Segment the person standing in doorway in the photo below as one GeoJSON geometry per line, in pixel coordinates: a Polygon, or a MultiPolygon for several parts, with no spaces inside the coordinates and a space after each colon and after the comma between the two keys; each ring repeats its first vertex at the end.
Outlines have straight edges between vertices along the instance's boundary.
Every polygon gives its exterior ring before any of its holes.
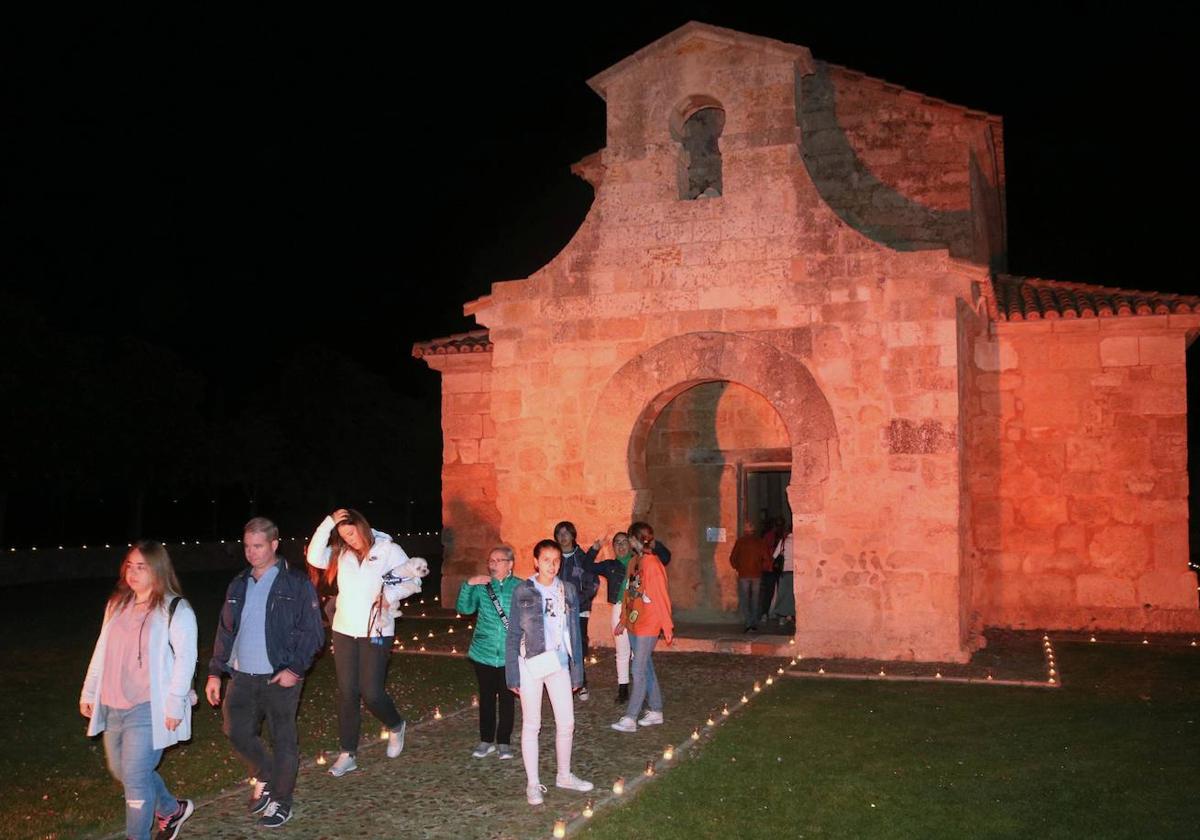
{"type": "Polygon", "coordinates": [[[764,569],[772,563],[771,551],[755,533],[753,522],[746,521],[742,534],[735,543],[730,556],[730,564],[738,574],[738,590],[739,610],[744,626],[744,632],[757,632],[760,584],[764,569]]]}
{"type": "Polygon", "coordinates": [[[289,821],[293,812],[293,796],[299,765],[299,750],[296,720],[303,679],[325,642],[318,595],[307,575],[278,554],[279,534],[274,522],[258,516],[245,524],[242,547],[249,567],[236,575],[229,585],[217,627],[204,695],[212,706],[221,704],[222,675],[229,675],[223,706],[223,730],[255,780],[248,813],[259,816],[258,826],[276,829],[289,821]],[[260,734],[265,720],[271,733],[272,749],[268,749],[260,734]]]}

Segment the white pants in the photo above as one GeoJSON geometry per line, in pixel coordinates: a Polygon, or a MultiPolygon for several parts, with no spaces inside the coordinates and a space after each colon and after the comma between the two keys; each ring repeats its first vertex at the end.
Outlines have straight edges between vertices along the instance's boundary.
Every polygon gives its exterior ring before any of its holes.
{"type": "Polygon", "coordinates": [[[563,668],[543,678],[535,678],[528,673],[524,659],[519,658],[522,716],[521,751],[527,777],[527,785],[540,784],[538,765],[538,739],[541,723],[543,685],[548,693],[555,720],[556,738],[557,777],[564,778],[571,774],[571,756],[574,726],[574,713],[571,680],[569,669],[563,668]]]}
{"type": "MultiPolygon", "coordinates": [[[[616,663],[618,680],[618,684],[628,684],[630,680],[630,664],[631,648],[628,630],[619,635],[614,634],[614,643],[616,655],[616,663]]],[[[621,617],[621,603],[612,606],[611,627],[615,631],[621,617]]]]}

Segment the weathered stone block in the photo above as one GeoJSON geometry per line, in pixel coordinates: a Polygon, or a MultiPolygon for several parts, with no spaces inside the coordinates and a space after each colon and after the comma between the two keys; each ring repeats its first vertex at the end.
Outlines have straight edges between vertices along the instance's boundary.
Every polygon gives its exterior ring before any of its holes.
{"type": "Polygon", "coordinates": [[[1076,602],[1079,606],[1090,607],[1133,607],[1137,605],[1137,595],[1133,581],[1106,575],[1082,574],[1076,578],[1076,602]]]}

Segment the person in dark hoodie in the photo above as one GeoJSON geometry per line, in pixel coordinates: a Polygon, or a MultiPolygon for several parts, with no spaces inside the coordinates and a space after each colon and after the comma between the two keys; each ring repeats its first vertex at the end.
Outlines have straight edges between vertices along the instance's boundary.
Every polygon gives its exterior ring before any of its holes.
{"type": "MultiPolygon", "coordinates": [[[[599,586],[599,580],[592,567],[603,540],[598,540],[586,551],[576,544],[577,530],[571,521],[562,521],[555,525],[553,534],[563,553],[559,577],[564,581],[573,583],[578,591],[580,610],[578,615],[579,633],[583,648],[581,665],[583,667],[589,652],[588,637],[588,624],[591,606],[599,586]]],[[[582,703],[590,699],[585,670],[582,687],[577,694],[582,703]]]]}

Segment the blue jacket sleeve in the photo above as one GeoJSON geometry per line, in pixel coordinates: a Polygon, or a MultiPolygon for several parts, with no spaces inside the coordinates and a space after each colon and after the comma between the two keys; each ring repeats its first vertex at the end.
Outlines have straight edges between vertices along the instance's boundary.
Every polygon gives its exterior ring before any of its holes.
{"type": "Polygon", "coordinates": [[[297,620],[298,637],[291,662],[282,664],[280,670],[286,668],[301,677],[310,669],[316,656],[324,646],[324,633],[319,599],[315,588],[310,580],[305,579],[302,584],[298,604],[299,613],[297,620]]]}
{"type": "MultiPolygon", "coordinates": [[[[208,672],[209,676],[219,676],[229,672],[229,661],[237,630],[233,616],[234,606],[231,602],[238,579],[236,576],[227,588],[225,599],[220,612],[213,645],[212,656],[209,663],[208,672]]],[[[241,606],[239,603],[238,607],[239,615],[241,606]]]]}
{"type": "Polygon", "coordinates": [[[506,633],[505,648],[505,661],[506,683],[509,688],[518,688],[520,684],[520,676],[518,660],[522,633],[522,617],[519,612],[520,609],[516,590],[514,590],[512,597],[508,629],[506,633]]]}
{"type": "Polygon", "coordinates": [[[654,552],[660,559],[664,567],[670,564],[671,554],[668,548],[661,542],[656,540],[654,548],[654,552]]]}

